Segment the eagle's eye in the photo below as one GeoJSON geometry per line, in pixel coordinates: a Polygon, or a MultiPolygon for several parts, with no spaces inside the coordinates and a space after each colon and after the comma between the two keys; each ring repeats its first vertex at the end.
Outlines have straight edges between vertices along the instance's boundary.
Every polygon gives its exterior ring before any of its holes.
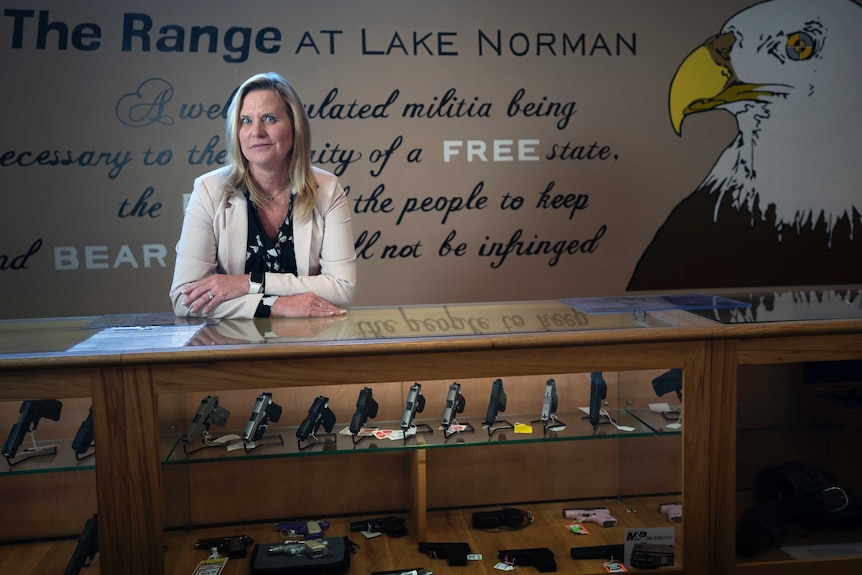
{"type": "Polygon", "coordinates": [[[816,44],[815,39],[808,33],[803,31],[799,31],[788,35],[786,46],[786,53],[789,59],[795,61],[802,61],[810,59],[816,53],[816,44]]]}

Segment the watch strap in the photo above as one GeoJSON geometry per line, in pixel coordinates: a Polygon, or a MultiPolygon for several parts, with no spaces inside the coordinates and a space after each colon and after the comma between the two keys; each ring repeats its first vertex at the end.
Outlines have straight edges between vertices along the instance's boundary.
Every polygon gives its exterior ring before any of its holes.
{"type": "Polygon", "coordinates": [[[252,271],[249,276],[249,294],[256,294],[265,293],[265,272],[256,272],[252,271]]]}

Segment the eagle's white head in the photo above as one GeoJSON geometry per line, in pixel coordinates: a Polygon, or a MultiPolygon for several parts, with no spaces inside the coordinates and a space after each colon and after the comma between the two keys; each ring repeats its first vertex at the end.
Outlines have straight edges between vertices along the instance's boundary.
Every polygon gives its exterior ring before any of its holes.
{"type": "Polygon", "coordinates": [[[862,212],[862,75],[859,65],[859,42],[862,35],[862,6],[851,0],[769,0],[739,12],[724,25],[721,31],[688,56],[677,71],[670,89],[670,116],[678,135],[686,115],[719,108],[734,114],[740,133],[720,157],[700,187],[716,195],[716,216],[724,194],[731,194],[732,205],[739,209],[745,205],[753,216],[766,220],[773,210],[778,237],[791,230],[796,233],[823,220],[830,243],[835,223],[847,217],[853,233],[854,212],[862,212]]]}

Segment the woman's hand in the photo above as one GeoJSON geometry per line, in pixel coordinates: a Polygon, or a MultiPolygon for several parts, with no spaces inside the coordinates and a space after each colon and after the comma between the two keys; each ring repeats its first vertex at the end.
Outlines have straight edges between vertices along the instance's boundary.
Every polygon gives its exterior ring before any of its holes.
{"type": "Polygon", "coordinates": [[[203,279],[188,284],[182,291],[185,297],[183,304],[187,306],[192,313],[200,313],[206,315],[224,301],[236,298],[248,293],[249,283],[247,274],[237,275],[214,274],[203,279]]]}
{"type": "Polygon", "coordinates": [[[272,307],[271,317],[278,318],[319,317],[339,316],[345,314],[346,310],[333,305],[322,298],[312,293],[305,293],[291,296],[279,296],[272,307]]]}

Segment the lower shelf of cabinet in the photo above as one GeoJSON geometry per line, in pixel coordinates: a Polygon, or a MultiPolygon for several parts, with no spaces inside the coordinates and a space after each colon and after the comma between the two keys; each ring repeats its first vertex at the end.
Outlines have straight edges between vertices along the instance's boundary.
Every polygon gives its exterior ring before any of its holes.
{"type": "MultiPolygon", "coordinates": [[[[438,575],[498,575],[500,571],[495,569],[497,550],[547,547],[553,551],[558,573],[577,574],[605,574],[602,564],[609,559],[573,560],[570,554],[571,547],[623,544],[626,530],[641,527],[675,527],[676,559],[674,568],[660,568],[658,572],[682,572],[682,526],[671,522],[659,510],[660,503],[668,502],[668,498],[628,498],[624,500],[599,500],[575,503],[550,503],[519,506],[533,514],[534,522],[521,530],[492,533],[473,529],[471,525],[472,513],[478,509],[431,511],[427,514],[427,542],[467,542],[473,554],[480,554],[483,559],[470,561],[467,566],[450,566],[445,559],[433,559],[419,552],[417,535],[411,531],[405,537],[393,538],[385,534],[368,540],[360,533],[350,532],[350,522],[365,518],[356,517],[332,519],[322,518],[332,523],[326,531],[326,537],[346,536],[360,547],[351,558],[350,574],[367,575],[373,572],[422,567],[438,575]],[[593,523],[584,523],[589,535],[574,534],[566,527],[573,521],[562,516],[562,509],[581,505],[587,507],[606,506],[618,522],[616,527],[605,528],[593,523]]],[[[194,542],[199,539],[243,534],[252,537],[257,544],[283,543],[273,523],[268,523],[166,533],[166,574],[171,575],[187,575],[193,572],[198,563],[207,557],[207,552],[194,549],[194,542]]],[[[237,559],[222,575],[244,575],[249,573],[249,559],[237,559]]],[[[520,571],[524,573],[538,573],[534,567],[523,566],[520,571]]]]}

